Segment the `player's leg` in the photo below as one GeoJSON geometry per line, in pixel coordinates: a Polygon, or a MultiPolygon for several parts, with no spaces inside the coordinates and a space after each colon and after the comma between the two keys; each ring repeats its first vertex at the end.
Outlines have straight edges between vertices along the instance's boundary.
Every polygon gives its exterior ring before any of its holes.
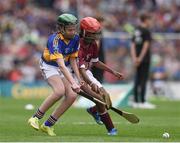
{"type": "Polygon", "coordinates": [[[55,110],[52,115],[56,118],[58,119],[61,115],[62,116],[63,113],[72,105],[75,100],[77,96],[77,95],[72,89],[70,84],[67,80],[66,78],[62,78],[65,88],[65,97],[62,102],[55,110]]]}
{"type": "Polygon", "coordinates": [[[70,84],[67,80],[66,78],[62,78],[63,84],[64,82],[65,92],[65,97],[61,103],[57,107],[53,112],[48,119],[49,120],[46,120],[44,124],[41,125],[41,130],[45,132],[49,135],[51,136],[55,136],[56,135],[53,130],[54,130],[53,127],[54,125],[57,121],[63,114],[73,103],[75,100],[77,96],[77,95],[72,89],[70,84]]]}
{"type": "MultiPolygon", "coordinates": [[[[102,125],[103,125],[103,123],[100,118],[99,113],[97,109],[97,108],[96,104],[95,106],[88,108],[87,107],[87,112],[93,117],[97,124],[102,125]]],[[[98,99],[103,100],[103,98],[99,95],[91,90],[90,86],[86,85],[85,85],[81,87],[84,91],[88,93],[98,99]]],[[[89,70],[87,70],[86,73],[89,78],[90,78],[93,83],[99,84],[99,86],[102,86],[94,77],[91,71],[89,70]]]]}
{"type": "Polygon", "coordinates": [[[53,76],[48,78],[48,80],[49,86],[50,84],[53,90],[53,93],[46,98],[40,106],[37,111],[30,120],[29,122],[30,124],[33,128],[37,129],[39,128],[36,128],[38,123],[38,120],[42,118],[46,111],[57,101],[65,94],[64,86],[59,75],[55,75],[53,76]],[[36,123],[34,125],[33,121],[34,119],[36,123]]]}
{"type": "MultiPolygon", "coordinates": [[[[107,130],[108,130],[108,135],[115,135],[117,134],[117,130],[115,129],[110,116],[109,115],[109,114],[106,109],[106,107],[100,104],[96,104],[96,106],[91,107],[87,109],[88,113],[93,116],[93,117],[97,123],[102,125],[103,124],[105,125],[107,130]]],[[[93,96],[99,99],[103,100],[103,98],[97,96],[102,96],[102,95],[95,93],[93,90],[89,89],[91,90],[90,92],[88,88],[88,91],[83,85],[83,90],[92,96],[93,96]]]]}
{"type": "MultiPolygon", "coordinates": [[[[108,131],[108,135],[115,135],[117,134],[117,130],[114,127],[113,123],[109,114],[106,109],[106,107],[101,105],[102,104],[97,104],[97,105],[87,109],[88,110],[91,112],[97,123],[97,119],[99,118],[103,123],[106,127],[106,128],[108,131]],[[99,115],[97,116],[94,115],[99,115]]],[[[104,88],[103,88],[101,83],[95,78],[94,77],[91,72],[92,71],[87,70],[87,72],[86,72],[88,76],[92,81],[94,83],[100,88],[101,94],[98,95],[102,97],[100,98],[108,97],[109,99],[110,105],[111,103],[110,97],[109,95],[104,88]]]]}
{"type": "MultiPolygon", "coordinates": [[[[100,118],[97,108],[96,104],[95,106],[88,108],[87,107],[87,111],[92,117],[93,115],[93,117],[97,123],[97,124],[102,125],[103,125],[103,123],[100,118]]],[[[98,94],[92,90],[90,86],[85,83],[81,86],[81,89],[85,92],[98,99],[102,101],[103,101],[103,98],[98,94]]]]}
{"type": "Polygon", "coordinates": [[[53,104],[57,101],[65,94],[65,90],[64,85],[62,81],[60,76],[59,75],[55,75],[53,76],[49,78],[48,77],[48,82],[49,84],[52,88],[53,89],[53,93],[45,99],[45,101],[43,102],[39,108],[40,111],[45,113],[53,104]]]}
{"type": "MultiPolygon", "coordinates": [[[[106,109],[106,107],[101,105],[99,108],[99,105],[97,105],[98,107],[98,111],[100,114],[101,121],[103,122],[106,127],[106,128],[108,131],[108,135],[117,135],[117,129],[115,129],[114,125],[110,116],[106,109]],[[100,109],[101,107],[101,111],[100,109]],[[103,111],[104,109],[104,113],[103,111]]],[[[108,105],[109,103],[109,106],[113,106],[112,105],[109,93],[102,87],[100,89],[101,93],[105,100],[108,105]]]]}
{"type": "Polygon", "coordinates": [[[28,121],[29,125],[34,128],[34,129],[39,130],[39,119],[41,119],[44,115],[47,110],[58,100],[63,96],[65,92],[63,82],[62,82],[60,73],[58,72],[58,68],[53,67],[48,65],[44,63],[41,63],[40,69],[41,67],[44,78],[48,81],[48,84],[52,87],[53,91],[53,93],[47,97],[44,101],[40,106],[36,112],[28,121]]]}

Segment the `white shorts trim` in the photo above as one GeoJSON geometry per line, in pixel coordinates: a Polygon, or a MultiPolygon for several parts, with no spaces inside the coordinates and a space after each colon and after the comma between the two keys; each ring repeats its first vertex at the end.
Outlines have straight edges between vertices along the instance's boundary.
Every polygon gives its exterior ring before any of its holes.
{"type": "Polygon", "coordinates": [[[92,58],[90,62],[98,62],[99,60],[99,58],[93,58],[93,60],[92,58]]]}
{"type": "Polygon", "coordinates": [[[90,70],[86,70],[86,73],[91,81],[95,84],[100,88],[103,87],[101,83],[95,78],[90,70]]]}
{"type": "Polygon", "coordinates": [[[86,68],[84,64],[79,67],[81,68],[86,68]]]}

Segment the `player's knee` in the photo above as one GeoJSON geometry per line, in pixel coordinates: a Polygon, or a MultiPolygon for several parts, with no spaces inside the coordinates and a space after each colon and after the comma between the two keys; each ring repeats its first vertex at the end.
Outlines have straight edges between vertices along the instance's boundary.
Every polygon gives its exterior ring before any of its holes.
{"type": "Polygon", "coordinates": [[[55,100],[59,100],[65,93],[65,90],[63,89],[54,89],[54,93],[53,96],[55,100]]]}
{"type": "Polygon", "coordinates": [[[76,100],[77,96],[77,94],[75,93],[71,93],[67,95],[68,100],[73,102],[74,101],[76,100]]]}

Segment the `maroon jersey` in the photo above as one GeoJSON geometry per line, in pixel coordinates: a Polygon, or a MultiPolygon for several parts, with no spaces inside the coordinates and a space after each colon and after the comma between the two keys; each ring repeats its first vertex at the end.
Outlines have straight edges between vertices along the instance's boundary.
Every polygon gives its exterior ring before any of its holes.
{"type": "Polygon", "coordinates": [[[87,43],[86,45],[83,39],[80,39],[80,47],[78,55],[79,61],[79,66],[80,68],[84,68],[89,69],[91,66],[91,62],[97,62],[98,60],[98,48],[96,42],[94,42],[90,44],[87,45],[87,43]]]}

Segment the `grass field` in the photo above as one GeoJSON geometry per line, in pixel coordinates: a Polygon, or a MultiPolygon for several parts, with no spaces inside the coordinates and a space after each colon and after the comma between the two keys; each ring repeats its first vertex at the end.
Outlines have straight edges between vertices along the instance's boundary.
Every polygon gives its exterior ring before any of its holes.
{"type": "MultiPolygon", "coordinates": [[[[6,141],[11,142],[11,141],[22,142],[31,142],[35,141],[48,142],[86,142],[122,142],[126,141],[130,142],[135,141],[151,142],[152,141],[157,142],[161,141],[166,142],[173,141],[171,142],[180,141],[180,101],[173,102],[167,101],[163,101],[157,100],[153,102],[157,105],[157,109],[153,110],[134,109],[128,108],[123,109],[137,114],[140,118],[140,123],[135,125],[129,123],[124,119],[115,113],[114,112],[110,112],[116,127],[119,131],[117,136],[107,136],[106,131],[104,126],[100,126],[96,124],[92,118],[88,115],[84,109],[69,108],[71,109],[61,118],[55,127],[56,137],[50,137],[40,131],[36,131],[31,128],[27,125],[27,119],[34,113],[34,109],[33,111],[24,110],[24,106],[29,103],[33,104],[37,107],[43,101],[38,99],[30,100],[24,100],[20,99],[16,100],[11,98],[0,98],[0,142],[6,141]],[[162,138],[163,132],[168,132],[171,138],[167,139],[162,138]]],[[[48,119],[47,118],[50,112],[48,112],[44,119],[48,119]]]]}

